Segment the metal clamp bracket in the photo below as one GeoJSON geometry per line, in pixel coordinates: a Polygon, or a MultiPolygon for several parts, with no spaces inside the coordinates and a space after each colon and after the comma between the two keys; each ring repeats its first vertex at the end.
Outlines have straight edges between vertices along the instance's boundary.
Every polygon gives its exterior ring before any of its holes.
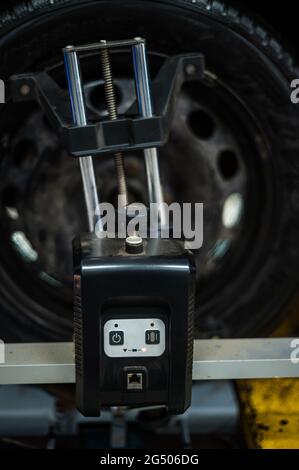
{"type": "Polygon", "coordinates": [[[176,97],[184,82],[203,78],[204,70],[204,60],[201,54],[190,54],[188,55],[171,57],[165,61],[153,83],[154,116],[146,118],[133,116],[137,113],[136,101],[126,115],[114,121],[108,120],[103,120],[95,122],[90,122],[85,126],[74,126],[71,111],[68,94],[45,72],[30,74],[15,75],[11,77],[10,82],[13,101],[37,101],[40,105],[52,124],[61,135],[63,142],[69,153],[76,157],[92,156],[115,152],[150,148],[163,146],[167,142],[175,109],[176,97]]]}

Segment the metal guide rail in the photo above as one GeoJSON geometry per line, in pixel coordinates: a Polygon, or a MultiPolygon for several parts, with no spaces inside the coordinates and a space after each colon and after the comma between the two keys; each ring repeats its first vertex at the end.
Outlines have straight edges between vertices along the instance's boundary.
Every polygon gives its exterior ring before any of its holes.
{"type": "MultiPolygon", "coordinates": [[[[193,376],[193,380],[249,379],[254,378],[276,378],[299,377],[299,339],[291,338],[271,338],[267,339],[232,339],[194,340],[193,376]]],[[[74,347],[73,342],[68,343],[32,343],[6,344],[4,361],[0,366],[0,384],[28,384],[75,383],[74,347]]]]}

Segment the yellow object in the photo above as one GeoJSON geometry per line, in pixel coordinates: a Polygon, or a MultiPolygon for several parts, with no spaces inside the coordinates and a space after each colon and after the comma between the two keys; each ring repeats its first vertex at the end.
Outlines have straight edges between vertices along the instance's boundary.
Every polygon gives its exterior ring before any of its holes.
{"type": "Polygon", "coordinates": [[[245,433],[249,447],[253,448],[270,449],[299,449],[299,379],[268,379],[266,380],[250,380],[238,381],[238,386],[240,395],[245,433]]]}

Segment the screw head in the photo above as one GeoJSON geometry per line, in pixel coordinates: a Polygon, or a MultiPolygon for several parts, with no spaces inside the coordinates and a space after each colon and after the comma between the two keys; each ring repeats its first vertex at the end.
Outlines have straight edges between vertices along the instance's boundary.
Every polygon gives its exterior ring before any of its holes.
{"type": "Polygon", "coordinates": [[[27,84],[23,84],[22,86],[21,84],[19,91],[22,96],[28,96],[30,94],[31,90],[30,86],[27,84]]]}
{"type": "Polygon", "coordinates": [[[190,63],[191,64],[187,64],[185,68],[185,71],[187,75],[191,76],[195,75],[196,71],[196,66],[194,64],[190,63]]]}

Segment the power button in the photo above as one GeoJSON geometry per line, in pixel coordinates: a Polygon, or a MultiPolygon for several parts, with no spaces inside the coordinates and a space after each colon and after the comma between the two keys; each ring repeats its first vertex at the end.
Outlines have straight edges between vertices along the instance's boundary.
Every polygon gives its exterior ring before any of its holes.
{"type": "Polygon", "coordinates": [[[109,344],[113,346],[122,345],[124,344],[124,332],[122,331],[113,331],[109,332],[109,344]]]}

